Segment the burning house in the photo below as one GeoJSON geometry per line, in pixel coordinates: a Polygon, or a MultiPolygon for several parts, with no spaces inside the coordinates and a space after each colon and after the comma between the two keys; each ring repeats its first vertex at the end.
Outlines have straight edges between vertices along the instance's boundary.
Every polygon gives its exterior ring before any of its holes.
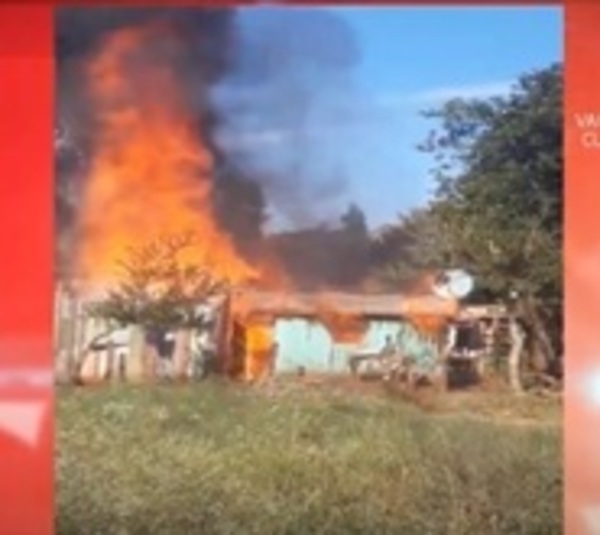
{"type": "Polygon", "coordinates": [[[391,344],[398,353],[409,355],[424,372],[430,372],[437,364],[447,322],[457,314],[457,302],[432,296],[410,297],[399,295],[368,295],[337,293],[280,293],[253,291],[243,291],[232,294],[229,306],[230,329],[229,334],[230,344],[224,368],[231,374],[252,381],[273,373],[278,374],[303,372],[326,373],[349,373],[351,357],[378,355],[387,344],[391,344]]]}
{"type": "MultiPolygon", "coordinates": [[[[377,356],[390,343],[397,353],[409,356],[424,373],[430,373],[436,365],[445,340],[446,327],[458,311],[457,302],[432,296],[410,297],[399,295],[369,295],[338,293],[296,293],[238,289],[203,304],[206,321],[191,329],[187,347],[189,355],[186,377],[202,375],[194,365],[208,357],[213,371],[238,379],[254,381],[273,374],[288,374],[302,371],[319,374],[349,374],[352,357],[377,356]]],[[[111,330],[107,324],[86,314],[86,306],[80,302],[69,309],[63,298],[62,313],[58,320],[59,338],[70,343],[71,359],[79,362],[79,373],[83,381],[94,382],[111,377],[126,377],[134,338],[134,326],[111,330]]],[[[165,371],[174,368],[173,332],[164,331],[154,340],[147,334],[145,344],[153,349],[149,354],[151,375],[165,375],[165,371]]]]}
{"type": "MultiPolygon", "coordinates": [[[[90,316],[85,305],[94,298],[58,293],[56,314],[57,352],[60,362],[77,362],[77,374],[95,382],[109,376],[159,374],[198,375],[194,364],[212,359],[218,372],[251,381],[272,373],[308,372],[325,373],[347,373],[352,358],[380,353],[386,346],[411,357],[423,370],[432,370],[442,349],[446,326],[458,313],[458,299],[424,291],[421,296],[393,295],[362,295],[326,292],[298,293],[285,282],[288,273],[266,255],[243,253],[234,232],[220,218],[224,188],[220,151],[216,151],[209,120],[208,86],[191,73],[206,42],[199,35],[212,35],[217,40],[211,50],[221,50],[221,38],[208,32],[219,20],[229,29],[228,15],[183,15],[154,23],[142,19],[99,30],[93,45],[61,64],[63,84],[66,71],[74,76],[90,116],[79,125],[90,141],[78,191],[78,209],[75,217],[71,276],[79,277],[91,286],[106,288],[123,283],[115,268],[126,263],[130,274],[142,286],[150,281],[184,287],[188,266],[201,272],[208,286],[218,280],[227,281],[228,292],[207,302],[201,280],[198,291],[188,293],[198,297],[198,308],[206,307],[208,320],[171,331],[135,325],[117,330],[106,320],[90,316]],[[159,236],[175,237],[157,248],[147,247],[132,256],[132,246],[154,242],[159,236]],[[134,355],[144,353],[140,348],[149,348],[145,359],[151,371],[144,370],[134,355]],[[176,238],[190,233],[199,238],[183,247],[176,238]],[[263,290],[245,288],[249,281],[259,281],[263,290]],[[266,290],[277,278],[276,291],[266,290]]],[[[80,34],[69,37],[69,29],[77,26],[64,24],[63,48],[75,50],[80,34]]],[[[464,276],[455,279],[461,297],[470,283],[464,276]]],[[[254,211],[238,209],[241,196],[235,187],[233,214],[254,211]]]]}

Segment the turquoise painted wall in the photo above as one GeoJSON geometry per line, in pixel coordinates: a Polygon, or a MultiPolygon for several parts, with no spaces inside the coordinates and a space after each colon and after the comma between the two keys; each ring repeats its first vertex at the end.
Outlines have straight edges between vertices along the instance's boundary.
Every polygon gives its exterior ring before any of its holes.
{"type": "Polygon", "coordinates": [[[291,318],[289,319],[277,319],[275,326],[275,339],[278,344],[278,352],[275,367],[275,372],[294,372],[302,365],[307,371],[324,372],[331,371],[332,340],[330,334],[321,324],[301,318],[291,318]]]}
{"type": "Polygon", "coordinates": [[[339,373],[348,373],[348,356],[358,350],[377,352],[384,346],[387,335],[391,337],[402,351],[413,356],[424,371],[429,369],[435,364],[436,348],[432,341],[424,339],[411,325],[398,320],[374,320],[370,322],[366,335],[360,344],[336,344],[325,327],[317,322],[302,318],[281,318],[275,322],[275,338],[279,346],[275,368],[276,372],[295,372],[301,365],[308,371],[324,373],[332,372],[339,373]]]}

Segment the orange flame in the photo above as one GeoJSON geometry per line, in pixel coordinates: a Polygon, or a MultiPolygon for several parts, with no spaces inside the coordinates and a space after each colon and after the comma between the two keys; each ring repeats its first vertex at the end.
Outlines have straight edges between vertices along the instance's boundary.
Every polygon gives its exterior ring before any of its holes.
{"type": "Polygon", "coordinates": [[[436,337],[441,333],[446,324],[446,318],[442,316],[424,315],[409,315],[408,318],[411,323],[421,335],[429,337],[436,337]]]}
{"type": "Polygon", "coordinates": [[[125,29],[111,34],[89,66],[88,74],[89,92],[94,108],[98,113],[95,151],[87,179],[80,219],[81,237],[77,260],[78,272],[88,281],[101,282],[114,279],[116,266],[126,255],[129,247],[165,236],[192,233],[199,236],[199,245],[191,248],[185,261],[209,268],[214,275],[236,283],[256,275],[246,262],[237,255],[230,239],[216,224],[212,211],[212,161],[210,153],[201,142],[195,116],[178,84],[170,62],[177,55],[177,38],[163,28],[150,26],[142,29],[125,29]],[[162,53],[155,53],[157,44],[162,39],[162,53]],[[165,49],[172,58],[165,57],[165,49]]]}
{"type": "Polygon", "coordinates": [[[368,326],[367,322],[358,315],[341,312],[321,299],[318,304],[318,317],[335,341],[339,343],[359,343],[365,336],[368,326]]]}
{"type": "Polygon", "coordinates": [[[247,380],[254,380],[260,378],[269,372],[269,368],[271,364],[272,354],[274,340],[272,327],[263,321],[251,321],[245,324],[246,330],[246,351],[247,351],[245,375],[247,380]]]}

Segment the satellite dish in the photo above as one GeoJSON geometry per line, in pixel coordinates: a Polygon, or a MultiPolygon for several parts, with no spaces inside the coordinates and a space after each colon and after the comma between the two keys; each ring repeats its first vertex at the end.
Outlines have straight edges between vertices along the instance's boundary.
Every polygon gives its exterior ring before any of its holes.
{"type": "Polygon", "coordinates": [[[465,270],[456,269],[444,271],[439,277],[433,288],[434,293],[438,296],[445,299],[462,299],[472,292],[474,285],[474,280],[465,270]]]}

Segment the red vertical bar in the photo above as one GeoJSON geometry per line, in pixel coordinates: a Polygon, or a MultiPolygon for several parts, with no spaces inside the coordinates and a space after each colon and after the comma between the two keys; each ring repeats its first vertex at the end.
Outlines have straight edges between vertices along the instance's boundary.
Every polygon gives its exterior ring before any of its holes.
{"type": "Polygon", "coordinates": [[[53,108],[52,9],[51,5],[1,5],[0,11],[0,309],[0,533],[8,535],[50,535],[53,531],[52,357],[52,287],[53,233],[52,216],[53,190],[52,112],[53,108]]]}
{"type": "Polygon", "coordinates": [[[600,315],[600,40],[600,3],[571,2],[566,4],[566,80],[565,103],[565,153],[566,161],[564,262],[565,266],[565,326],[567,393],[565,407],[565,532],[569,535],[600,534],[600,405],[595,407],[590,382],[600,369],[600,340],[598,326],[600,315]],[[598,120],[598,125],[582,125],[586,117],[598,120]]]}
{"type": "MultiPolygon", "coordinates": [[[[51,331],[52,267],[52,147],[51,142],[53,95],[52,38],[52,9],[50,5],[5,5],[0,7],[0,245],[0,419],[0,533],[9,535],[52,534],[53,514],[52,484],[53,456],[51,425],[51,386],[47,381],[40,386],[40,372],[50,372],[52,359],[51,331]],[[44,405],[42,432],[32,445],[9,425],[15,402],[32,409],[38,402],[44,405]],[[17,372],[25,380],[23,385],[15,381],[17,372]]],[[[572,535],[594,533],[582,511],[600,504],[600,442],[595,437],[600,418],[580,392],[579,379],[600,360],[600,341],[596,337],[600,315],[600,229],[600,148],[584,147],[582,133],[574,118],[576,113],[600,113],[600,104],[594,104],[600,95],[600,5],[589,3],[572,3],[567,6],[566,124],[566,235],[565,246],[567,375],[569,383],[565,413],[566,533],[572,535]]]]}

